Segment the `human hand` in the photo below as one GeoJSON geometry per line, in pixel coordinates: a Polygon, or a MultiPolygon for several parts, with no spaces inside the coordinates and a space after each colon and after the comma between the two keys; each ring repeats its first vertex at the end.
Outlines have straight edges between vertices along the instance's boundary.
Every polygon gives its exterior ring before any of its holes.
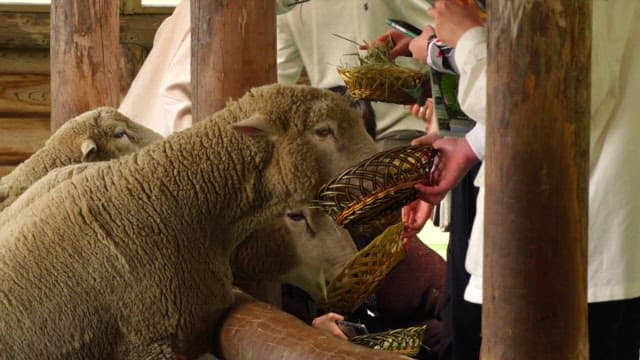
{"type": "Polygon", "coordinates": [[[466,0],[436,0],[435,6],[432,7],[426,12],[435,19],[435,24],[436,34],[440,40],[451,47],[455,48],[459,39],[468,30],[475,27],[484,25],[484,21],[479,15],[476,6],[473,2],[466,0]]]}
{"type": "Polygon", "coordinates": [[[424,106],[420,106],[416,104],[409,106],[409,111],[415,116],[423,121],[425,130],[426,133],[430,133],[433,128],[432,124],[433,118],[433,110],[434,112],[433,103],[433,99],[429,97],[426,101],[424,106]]]}
{"type": "Polygon", "coordinates": [[[431,144],[439,153],[428,184],[416,184],[415,187],[419,194],[419,198],[434,205],[440,202],[447,192],[457,185],[470,168],[479,161],[466,139],[467,138],[443,138],[434,134],[430,134],[414,140],[413,139],[412,144],[431,144]]]}
{"type": "Polygon", "coordinates": [[[313,327],[327,332],[339,338],[344,340],[348,340],[348,337],[340,329],[336,323],[336,321],[340,320],[344,320],[343,316],[336,313],[331,312],[315,318],[312,322],[313,327]]]}
{"type": "Polygon", "coordinates": [[[429,38],[435,34],[434,28],[430,25],[425,25],[420,35],[410,40],[408,47],[413,57],[423,63],[427,63],[428,49],[428,42],[429,38]]]}
{"type": "Polygon", "coordinates": [[[434,206],[422,200],[418,199],[403,207],[402,212],[402,219],[404,226],[403,238],[410,238],[418,234],[431,216],[434,206]]]}
{"type": "Polygon", "coordinates": [[[409,45],[411,38],[399,31],[394,29],[390,29],[381,35],[377,38],[371,43],[367,45],[360,45],[359,50],[366,50],[377,45],[381,45],[386,43],[390,38],[393,44],[393,48],[390,51],[389,56],[390,60],[392,60],[399,56],[410,56],[409,45]]]}

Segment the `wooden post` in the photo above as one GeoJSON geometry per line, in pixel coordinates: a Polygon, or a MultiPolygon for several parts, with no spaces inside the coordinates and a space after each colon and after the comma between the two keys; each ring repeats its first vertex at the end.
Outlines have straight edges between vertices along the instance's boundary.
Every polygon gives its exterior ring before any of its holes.
{"type": "Polygon", "coordinates": [[[119,1],[111,0],[53,0],[51,6],[51,126],[53,131],[69,119],[83,112],[99,106],[117,106],[119,102],[119,8],[119,1]]]}
{"type": "Polygon", "coordinates": [[[588,359],[586,280],[586,260],[590,99],[591,2],[567,0],[495,0],[489,2],[488,43],[488,91],[486,177],[483,320],[483,359],[588,359]]]}
{"type": "Polygon", "coordinates": [[[223,1],[191,0],[192,40],[192,53],[191,72],[194,122],[224,107],[229,98],[237,99],[252,87],[276,82],[276,26],[275,1],[268,0],[223,1]]]}

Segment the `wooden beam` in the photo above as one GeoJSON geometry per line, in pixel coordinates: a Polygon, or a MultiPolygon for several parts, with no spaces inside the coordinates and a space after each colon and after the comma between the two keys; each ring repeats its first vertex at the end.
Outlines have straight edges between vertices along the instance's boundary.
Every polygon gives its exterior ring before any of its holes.
{"type": "MultiPolygon", "coordinates": [[[[0,42],[3,48],[35,48],[48,49],[50,45],[51,26],[49,13],[22,13],[0,12],[0,42]]],[[[157,29],[160,24],[167,16],[166,14],[139,14],[135,15],[120,15],[120,43],[135,44],[142,46],[148,50],[152,45],[154,36],[157,29]]]]}
{"type": "Polygon", "coordinates": [[[590,98],[591,1],[541,0],[532,5],[528,0],[489,1],[488,42],[488,76],[486,179],[483,315],[482,328],[483,340],[482,355],[483,359],[588,359],[586,277],[586,259],[590,98]]]}
{"type": "Polygon", "coordinates": [[[49,75],[43,74],[0,74],[0,116],[14,116],[18,114],[48,116],[50,112],[50,79],[49,75]]]}
{"type": "Polygon", "coordinates": [[[51,87],[52,91],[51,102],[51,126],[54,131],[67,120],[81,113],[99,106],[117,106],[119,102],[119,93],[120,79],[118,63],[119,45],[119,1],[52,0],[51,9],[51,87]]]}
{"type": "MultiPolygon", "coordinates": [[[[0,86],[0,113],[4,116],[18,116],[18,114],[45,114],[49,117],[50,111],[50,54],[48,50],[42,49],[0,49],[0,86]]],[[[121,44],[119,49],[120,93],[120,99],[125,95],[148,53],[147,49],[135,44],[121,44]]]]}
{"type": "Polygon", "coordinates": [[[252,87],[276,82],[276,27],[275,2],[262,0],[230,1],[191,0],[192,40],[192,54],[191,71],[193,99],[193,119],[196,121],[224,107],[229,98],[236,99],[252,87]]]}

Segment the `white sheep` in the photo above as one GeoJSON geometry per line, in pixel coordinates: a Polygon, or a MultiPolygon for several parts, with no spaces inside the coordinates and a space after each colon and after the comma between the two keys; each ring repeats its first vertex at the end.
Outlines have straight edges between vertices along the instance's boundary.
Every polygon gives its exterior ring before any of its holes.
{"type": "Polygon", "coordinates": [[[230,253],[253,229],[284,213],[309,203],[321,184],[343,169],[375,152],[375,145],[365,132],[362,121],[340,96],[324,90],[301,86],[286,86],[274,84],[253,89],[239,100],[190,128],[119,159],[97,165],[62,183],[24,209],[18,218],[4,225],[0,231],[0,334],[0,354],[11,359],[175,358],[177,354],[191,358],[213,349],[213,334],[221,315],[232,304],[230,253]]]}
{"type": "Polygon", "coordinates": [[[62,126],[46,141],[45,145],[7,175],[0,179],[0,211],[7,207],[33,183],[54,168],[81,162],[102,161],[116,158],[134,152],[143,147],[162,138],[159,134],[141,125],[134,122],[113,108],[107,107],[102,107],[84,113],[68,121],[62,126]]]}
{"type": "MultiPolygon", "coordinates": [[[[262,300],[271,300],[264,294],[251,292],[254,286],[271,282],[291,284],[303,289],[316,301],[324,301],[325,285],[335,277],[345,264],[357,251],[355,244],[348,231],[338,226],[325,212],[318,209],[304,208],[298,211],[289,211],[285,216],[275,220],[267,226],[254,230],[232,253],[231,260],[234,282],[245,291],[262,300]],[[251,286],[247,290],[244,286],[251,286]]],[[[259,291],[264,287],[258,286],[259,291]]]]}

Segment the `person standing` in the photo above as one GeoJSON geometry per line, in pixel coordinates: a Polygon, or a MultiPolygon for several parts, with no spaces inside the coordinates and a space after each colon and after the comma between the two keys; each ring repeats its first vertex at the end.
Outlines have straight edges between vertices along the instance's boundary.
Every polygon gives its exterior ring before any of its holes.
{"type": "MultiPolygon", "coordinates": [[[[588,261],[587,297],[588,301],[590,359],[638,359],[640,348],[640,239],[640,200],[634,195],[636,184],[640,183],[640,163],[634,161],[640,154],[640,149],[635,145],[637,136],[640,132],[640,102],[636,101],[640,90],[640,44],[637,40],[640,35],[640,3],[623,0],[593,0],[592,36],[591,127],[589,190],[588,261]]],[[[456,49],[456,62],[461,68],[461,88],[459,94],[463,110],[481,123],[485,122],[486,97],[486,33],[481,26],[469,25],[469,12],[459,0],[437,2],[431,13],[436,19],[436,32],[443,41],[456,49]]],[[[483,145],[475,149],[470,141],[454,141],[446,139],[422,139],[440,149],[450,167],[443,169],[437,186],[416,186],[422,198],[430,202],[437,202],[483,154],[483,145]]],[[[471,237],[466,265],[471,275],[464,298],[480,305],[482,301],[483,172],[481,168],[477,181],[480,186],[477,214],[471,237]]]]}

